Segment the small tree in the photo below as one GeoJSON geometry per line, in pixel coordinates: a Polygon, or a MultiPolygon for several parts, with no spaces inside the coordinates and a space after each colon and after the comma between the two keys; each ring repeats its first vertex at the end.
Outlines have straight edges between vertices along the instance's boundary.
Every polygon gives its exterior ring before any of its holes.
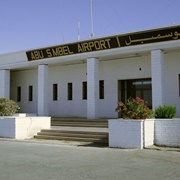
{"type": "Polygon", "coordinates": [[[5,98],[0,98],[0,116],[11,116],[17,112],[18,112],[18,111],[20,108],[17,103],[12,100],[5,98]]]}

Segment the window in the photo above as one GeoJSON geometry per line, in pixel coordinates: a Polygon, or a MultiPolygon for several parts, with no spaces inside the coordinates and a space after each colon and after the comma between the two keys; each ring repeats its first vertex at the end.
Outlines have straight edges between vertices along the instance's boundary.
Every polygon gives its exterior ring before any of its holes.
{"type": "Polygon", "coordinates": [[[87,82],[82,82],[82,98],[83,100],[87,100],[87,82]]]}
{"type": "Polygon", "coordinates": [[[20,102],[21,100],[21,87],[19,85],[17,88],[17,102],[20,102]]]}
{"type": "Polygon", "coordinates": [[[33,86],[29,86],[29,99],[28,97],[29,101],[33,101],[33,86]]]}
{"type": "Polygon", "coordinates": [[[68,98],[67,96],[68,100],[72,100],[73,98],[73,84],[72,83],[68,83],[68,98]]]}
{"type": "Polygon", "coordinates": [[[99,99],[104,99],[104,80],[100,80],[99,83],[99,99]]]}
{"type": "Polygon", "coordinates": [[[58,84],[53,84],[53,101],[57,101],[58,99],[58,84]]]}
{"type": "Polygon", "coordinates": [[[149,104],[147,104],[151,109],[152,107],[152,90],[151,79],[149,78],[147,79],[139,79],[123,80],[119,81],[119,88],[121,89],[121,93],[118,95],[120,95],[119,100],[121,100],[123,102],[127,102],[127,99],[130,97],[134,98],[139,97],[143,99],[149,104]]]}

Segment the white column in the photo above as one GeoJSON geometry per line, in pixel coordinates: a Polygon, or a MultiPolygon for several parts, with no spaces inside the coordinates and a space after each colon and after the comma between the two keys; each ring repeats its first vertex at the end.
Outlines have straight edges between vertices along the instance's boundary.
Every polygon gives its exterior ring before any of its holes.
{"type": "Polygon", "coordinates": [[[98,118],[98,108],[99,90],[99,60],[96,58],[88,58],[87,61],[87,118],[89,119],[93,119],[98,118]]]}
{"type": "Polygon", "coordinates": [[[164,54],[162,50],[154,50],[152,51],[151,52],[151,66],[152,84],[152,99],[153,103],[152,104],[154,109],[160,105],[163,105],[165,103],[164,94],[164,61],[164,54]]]}
{"type": "Polygon", "coordinates": [[[9,100],[10,96],[10,70],[0,70],[0,98],[8,98],[9,100]]]}
{"type": "Polygon", "coordinates": [[[39,65],[38,68],[38,116],[49,116],[49,101],[48,84],[49,75],[48,70],[48,65],[39,65]]]}

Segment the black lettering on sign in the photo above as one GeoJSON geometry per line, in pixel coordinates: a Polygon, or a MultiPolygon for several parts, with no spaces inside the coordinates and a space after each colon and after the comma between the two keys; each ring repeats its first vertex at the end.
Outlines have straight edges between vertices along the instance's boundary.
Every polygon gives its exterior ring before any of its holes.
{"type": "Polygon", "coordinates": [[[50,47],[28,51],[26,53],[27,57],[29,61],[45,59],[43,58],[49,58],[58,57],[62,56],[75,54],[95,51],[106,50],[115,48],[119,48],[128,46],[144,44],[160,42],[174,40],[179,40],[180,38],[180,26],[172,26],[174,27],[163,28],[146,31],[144,31],[133,33],[121,35],[106,37],[108,38],[102,38],[86,41],[84,41],[62,45],[50,47]]]}

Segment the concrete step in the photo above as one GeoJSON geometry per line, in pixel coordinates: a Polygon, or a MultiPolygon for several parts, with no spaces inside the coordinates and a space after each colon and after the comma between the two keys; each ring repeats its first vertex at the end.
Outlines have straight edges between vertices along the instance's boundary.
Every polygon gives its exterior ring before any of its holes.
{"type": "Polygon", "coordinates": [[[52,118],[51,121],[51,126],[64,126],[79,127],[93,127],[106,128],[108,127],[108,123],[107,119],[99,119],[89,120],[85,119],[73,118],[59,118],[55,117],[57,118],[52,118]]]}
{"type": "MultiPolygon", "coordinates": [[[[77,130],[63,130],[59,129],[61,130],[57,129],[42,129],[41,132],[44,133],[66,133],[66,134],[70,133],[77,134],[90,134],[88,133],[95,135],[107,135],[108,137],[108,132],[93,131],[86,131],[86,130],[85,128],[83,132],[82,129],[80,132],[77,128],[77,130]]],[[[98,131],[98,128],[97,129],[98,131]]]]}
{"type": "Polygon", "coordinates": [[[97,143],[107,145],[108,143],[108,133],[106,132],[95,132],[79,131],[75,131],[57,130],[42,130],[33,138],[40,139],[56,140],[73,141],[86,142],[97,143]]]}
{"type": "Polygon", "coordinates": [[[64,126],[79,127],[93,127],[106,128],[109,126],[105,124],[101,124],[89,123],[70,123],[56,122],[51,122],[51,125],[54,126],[64,126]]]}
{"type": "Polygon", "coordinates": [[[108,123],[107,119],[96,119],[90,120],[81,118],[64,118],[52,117],[51,120],[51,129],[44,129],[40,132],[33,138],[41,139],[54,140],[71,141],[84,142],[88,142],[94,144],[102,145],[104,146],[108,146],[108,123]]]}
{"type": "Polygon", "coordinates": [[[98,143],[108,143],[108,141],[106,139],[102,140],[104,139],[92,138],[86,138],[80,137],[82,138],[74,137],[66,137],[62,136],[64,137],[58,136],[51,136],[53,135],[49,136],[51,135],[47,136],[39,135],[34,137],[37,139],[45,139],[56,140],[71,141],[85,142],[98,143]]]}
{"type": "Polygon", "coordinates": [[[108,133],[102,132],[94,132],[78,131],[71,131],[55,130],[40,130],[42,131],[37,134],[38,135],[46,135],[44,136],[48,135],[47,136],[49,135],[54,136],[58,136],[73,137],[82,137],[89,138],[87,137],[100,138],[108,138],[108,133]]]}
{"type": "Polygon", "coordinates": [[[79,134],[67,133],[59,133],[47,132],[49,133],[45,132],[41,132],[36,135],[47,136],[54,136],[69,137],[77,137],[90,138],[88,137],[93,138],[107,138],[107,135],[100,135],[96,134],[98,135],[90,134],[81,134],[83,133],[79,134]]]}

